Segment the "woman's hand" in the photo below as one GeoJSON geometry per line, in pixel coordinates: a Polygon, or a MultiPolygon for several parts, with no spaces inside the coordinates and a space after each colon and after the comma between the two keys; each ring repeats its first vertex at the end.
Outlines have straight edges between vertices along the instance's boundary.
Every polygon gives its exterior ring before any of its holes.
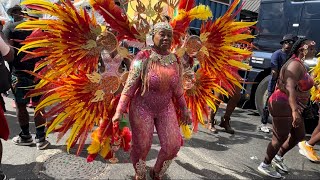
{"type": "Polygon", "coordinates": [[[182,118],[181,123],[184,125],[190,125],[192,122],[190,112],[188,109],[184,109],[186,110],[183,110],[182,114],[182,118]]]}
{"type": "Polygon", "coordinates": [[[113,117],[112,120],[112,122],[119,122],[122,117],[123,114],[119,112],[116,112],[113,117]]]}
{"type": "Polygon", "coordinates": [[[292,124],[293,127],[296,128],[300,126],[302,122],[302,118],[300,112],[299,114],[298,110],[296,110],[292,112],[293,121],[292,124]]]}

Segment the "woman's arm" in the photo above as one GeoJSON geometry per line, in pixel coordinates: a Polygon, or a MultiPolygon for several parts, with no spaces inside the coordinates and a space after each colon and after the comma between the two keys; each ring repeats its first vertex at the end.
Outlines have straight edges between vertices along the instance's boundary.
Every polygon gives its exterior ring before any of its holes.
{"type": "Polygon", "coordinates": [[[10,48],[10,46],[6,43],[5,42],[1,36],[0,39],[0,50],[1,54],[4,58],[6,61],[11,62],[13,61],[14,57],[14,52],[12,48],[10,48]]]}
{"type": "Polygon", "coordinates": [[[125,112],[126,112],[126,110],[130,100],[134,95],[134,94],[138,88],[141,83],[141,73],[143,65],[143,61],[147,58],[144,53],[145,52],[139,52],[136,57],[131,64],[128,77],[120,98],[119,104],[118,104],[116,112],[121,114],[125,112]]]}
{"type": "Polygon", "coordinates": [[[296,126],[298,122],[297,121],[301,120],[301,114],[303,110],[303,107],[300,106],[297,101],[297,95],[298,93],[296,88],[301,76],[302,76],[304,71],[303,67],[300,62],[294,61],[293,61],[287,66],[287,70],[285,72],[285,77],[287,77],[286,82],[286,89],[288,92],[289,99],[289,104],[291,108],[292,112],[293,120],[293,125],[296,126]]]}
{"type": "MultiPolygon", "coordinates": [[[[184,95],[183,80],[182,76],[180,74],[179,77],[179,81],[177,86],[175,90],[174,91],[174,95],[177,101],[179,107],[182,112],[183,117],[182,118],[182,123],[185,124],[190,124],[191,122],[191,120],[189,112],[190,112],[187,106],[186,99],[185,101],[184,95]]],[[[183,66],[180,62],[179,67],[179,73],[183,73],[183,66]]]]}

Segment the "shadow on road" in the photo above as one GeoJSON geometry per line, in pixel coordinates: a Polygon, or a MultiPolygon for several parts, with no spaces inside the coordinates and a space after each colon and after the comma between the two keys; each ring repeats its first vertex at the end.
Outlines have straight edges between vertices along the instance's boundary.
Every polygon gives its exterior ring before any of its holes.
{"type": "MultiPolygon", "coordinates": [[[[231,175],[227,174],[223,174],[207,169],[199,169],[193,166],[192,164],[188,163],[184,163],[179,160],[176,160],[175,162],[182,167],[188,171],[192,172],[201,176],[201,179],[235,179],[235,177],[231,175]]],[[[249,177],[247,178],[254,179],[261,178],[261,176],[257,175],[247,172],[238,172],[237,170],[229,169],[227,169],[235,173],[244,177],[249,177]]],[[[222,167],[226,169],[228,168],[222,167]]]]}
{"type": "Polygon", "coordinates": [[[2,168],[7,177],[7,179],[12,179],[10,178],[19,179],[38,179],[38,176],[35,174],[34,169],[34,168],[36,164],[34,161],[33,163],[29,164],[14,165],[8,164],[2,164],[2,168]]]}

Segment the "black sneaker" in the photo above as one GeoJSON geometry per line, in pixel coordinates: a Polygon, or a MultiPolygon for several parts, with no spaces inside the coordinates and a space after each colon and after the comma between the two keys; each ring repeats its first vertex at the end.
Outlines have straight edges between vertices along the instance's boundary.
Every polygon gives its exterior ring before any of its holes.
{"type": "Polygon", "coordinates": [[[15,136],[12,140],[12,141],[15,145],[24,146],[29,146],[33,144],[33,140],[31,135],[30,134],[28,135],[23,135],[21,132],[19,135],[15,136]]]}
{"type": "Polygon", "coordinates": [[[40,138],[38,139],[39,138],[34,139],[36,140],[36,146],[38,150],[44,150],[49,144],[50,146],[50,142],[45,139],[45,137],[40,138]]]}

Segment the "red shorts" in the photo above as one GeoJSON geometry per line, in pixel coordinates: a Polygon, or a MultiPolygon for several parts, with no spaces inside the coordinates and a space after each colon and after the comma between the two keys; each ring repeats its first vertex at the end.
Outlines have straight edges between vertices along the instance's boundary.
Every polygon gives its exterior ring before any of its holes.
{"type": "Polygon", "coordinates": [[[4,115],[4,112],[1,106],[0,108],[0,138],[5,139],[3,140],[7,140],[9,137],[9,129],[6,119],[4,115]]]}

